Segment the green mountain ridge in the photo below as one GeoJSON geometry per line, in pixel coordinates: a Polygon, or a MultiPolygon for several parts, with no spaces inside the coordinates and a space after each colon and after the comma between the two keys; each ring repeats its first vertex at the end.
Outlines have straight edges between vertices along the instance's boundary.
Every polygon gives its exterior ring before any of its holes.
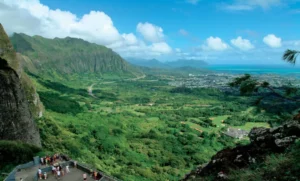
{"type": "Polygon", "coordinates": [[[122,57],[110,49],[103,46],[88,42],[81,39],[68,37],[64,38],[59,38],[49,39],[39,36],[30,36],[23,34],[19,34],[15,33],[10,39],[16,51],[22,54],[23,62],[25,70],[37,74],[46,73],[63,75],[66,74],[74,74],[91,73],[100,75],[113,73],[122,76],[127,75],[125,76],[133,77],[140,74],[139,70],[133,66],[129,65],[122,57]]]}

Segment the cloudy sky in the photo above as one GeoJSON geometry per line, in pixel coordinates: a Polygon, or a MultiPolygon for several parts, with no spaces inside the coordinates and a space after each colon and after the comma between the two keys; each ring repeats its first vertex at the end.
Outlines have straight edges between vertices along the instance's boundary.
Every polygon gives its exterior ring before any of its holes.
{"type": "Polygon", "coordinates": [[[33,35],[39,35],[49,38],[70,36],[80,38],[109,47],[119,53],[124,57],[148,58],[155,58],[164,61],[180,59],[201,59],[213,64],[282,64],[281,55],[287,48],[294,49],[300,49],[300,0],[294,0],[125,0],[0,0],[0,21],[10,36],[15,32],[33,35]]]}

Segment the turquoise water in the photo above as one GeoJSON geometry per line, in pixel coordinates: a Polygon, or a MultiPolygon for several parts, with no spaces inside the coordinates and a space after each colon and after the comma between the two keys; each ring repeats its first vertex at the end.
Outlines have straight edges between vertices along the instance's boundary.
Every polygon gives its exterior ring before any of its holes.
{"type": "Polygon", "coordinates": [[[247,73],[252,74],[272,74],[289,75],[293,75],[299,77],[300,77],[300,66],[280,65],[210,65],[206,66],[207,69],[219,72],[229,73],[238,74],[243,74],[247,73]]]}

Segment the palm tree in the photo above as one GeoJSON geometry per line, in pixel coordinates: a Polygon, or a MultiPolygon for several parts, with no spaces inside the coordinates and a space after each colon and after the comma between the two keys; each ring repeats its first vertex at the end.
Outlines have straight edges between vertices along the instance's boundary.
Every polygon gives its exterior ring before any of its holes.
{"type": "MultiPolygon", "coordinates": [[[[241,93],[245,94],[246,93],[250,93],[257,92],[260,88],[267,89],[271,94],[269,95],[274,95],[281,99],[296,102],[300,102],[300,100],[299,96],[290,96],[295,94],[299,91],[300,93],[300,89],[296,88],[297,87],[290,86],[284,87],[285,91],[285,94],[282,94],[282,90],[281,92],[277,92],[275,88],[271,86],[268,82],[261,82],[256,79],[254,79],[251,75],[247,74],[243,75],[245,76],[235,78],[229,85],[232,87],[239,87],[241,93]]],[[[300,51],[287,49],[284,53],[283,56],[283,60],[294,65],[295,65],[296,61],[297,61],[297,57],[300,53],[300,51]]],[[[257,103],[258,103],[267,96],[260,98],[257,103]]]]}
{"type": "Polygon", "coordinates": [[[300,51],[292,50],[289,49],[285,51],[283,56],[283,60],[284,60],[292,64],[295,64],[296,62],[296,60],[299,53],[300,55],[300,51]]]}

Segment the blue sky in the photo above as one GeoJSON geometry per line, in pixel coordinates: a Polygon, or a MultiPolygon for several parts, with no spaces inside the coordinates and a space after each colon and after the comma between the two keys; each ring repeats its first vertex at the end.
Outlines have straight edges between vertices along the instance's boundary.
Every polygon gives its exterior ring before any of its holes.
{"type": "Polygon", "coordinates": [[[294,49],[300,49],[300,0],[294,0],[206,0],[108,0],[0,0],[0,7],[5,12],[0,14],[0,20],[9,34],[16,32],[22,32],[31,35],[41,35],[49,38],[70,36],[82,38],[88,41],[104,45],[120,53],[123,57],[154,58],[164,61],[180,59],[201,59],[213,64],[278,64],[283,63],[281,59],[282,54],[287,48],[294,49]],[[11,17],[9,21],[7,17],[11,17]]]}

